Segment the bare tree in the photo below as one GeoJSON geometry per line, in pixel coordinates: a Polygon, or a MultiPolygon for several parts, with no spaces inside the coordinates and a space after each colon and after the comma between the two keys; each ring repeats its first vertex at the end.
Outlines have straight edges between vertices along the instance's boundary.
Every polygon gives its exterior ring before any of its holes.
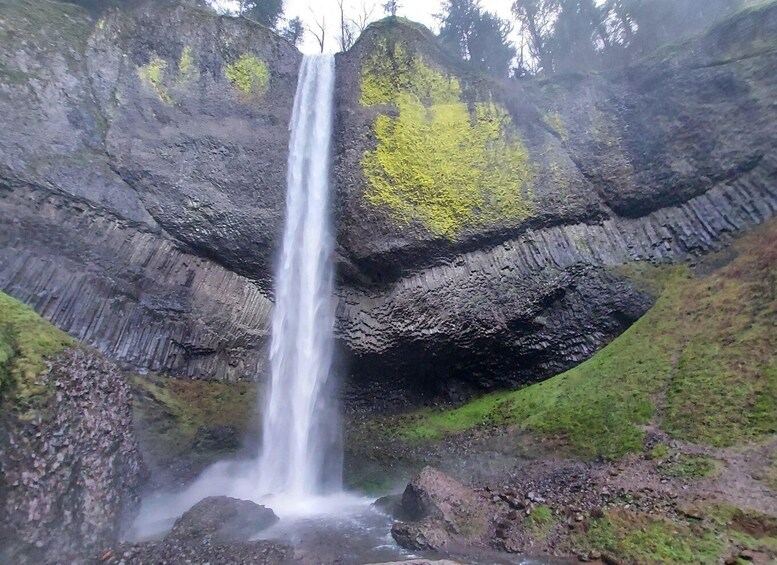
{"type": "Polygon", "coordinates": [[[352,22],[349,18],[346,18],[344,4],[344,0],[337,0],[339,10],[340,22],[340,27],[339,46],[341,51],[346,51],[352,46],[355,40],[356,32],[355,28],[352,22]]]}
{"type": "Polygon", "coordinates": [[[553,73],[552,52],[548,44],[558,15],[559,7],[558,0],[515,0],[512,7],[513,13],[520,25],[519,63],[533,75],[541,71],[547,74],[553,73]]]}
{"type": "Polygon", "coordinates": [[[323,15],[319,21],[311,7],[310,9],[313,21],[313,25],[308,25],[307,29],[314,37],[319,45],[321,54],[324,52],[326,36],[326,21],[323,15]]]}
{"type": "Polygon", "coordinates": [[[364,1],[360,6],[360,10],[351,21],[355,27],[359,34],[372,22],[376,8],[375,2],[366,3],[364,1]]]}

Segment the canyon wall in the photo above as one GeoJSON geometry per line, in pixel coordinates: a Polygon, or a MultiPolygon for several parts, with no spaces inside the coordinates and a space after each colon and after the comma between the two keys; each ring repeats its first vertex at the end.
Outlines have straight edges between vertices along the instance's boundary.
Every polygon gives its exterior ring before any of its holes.
{"type": "MultiPolygon", "coordinates": [[[[373,404],[377,391],[385,403],[417,401],[420,395],[457,397],[472,391],[536,381],[579,363],[640,317],[654,299],[630,274],[630,264],[678,262],[720,249],[738,232],[774,215],[777,205],[777,6],[740,13],[697,39],[665,49],[624,70],[514,81],[486,78],[440,50],[428,30],[407,21],[389,19],[372,25],[349,52],[339,55],[333,164],[339,282],[337,335],[348,374],[346,395],[351,403],[373,404]]],[[[269,30],[243,19],[222,18],[196,8],[147,5],[131,11],[109,11],[100,20],[68,4],[0,0],[0,112],[6,126],[0,134],[0,288],[24,301],[72,335],[133,366],[190,378],[252,379],[263,374],[272,303],[272,267],[283,221],[288,126],[301,54],[269,30]]]]}
{"type": "Polygon", "coordinates": [[[339,334],[354,353],[351,370],[360,387],[387,386],[401,398],[406,391],[457,396],[459,389],[511,386],[541,379],[578,364],[643,314],[654,299],[629,278],[627,265],[636,262],[659,264],[690,259],[726,246],[732,235],[773,215],[777,209],[777,42],[777,6],[742,13],[690,42],[661,51],[622,71],[505,82],[485,79],[439,50],[426,30],[400,19],[373,25],[349,52],[339,58],[339,152],[337,156],[338,239],[345,261],[339,315],[339,334]]]}
{"type": "Polygon", "coordinates": [[[194,378],[237,379],[263,371],[271,307],[271,263],[283,218],[288,129],[300,53],[269,30],[243,20],[222,18],[198,8],[145,5],[133,11],[110,11],[98,20],[72,4],[9,0],[1,0],[0,107],[4,127],[0,137],[0,288],[29,304],[65,331],[132,365],[194,378]]]}

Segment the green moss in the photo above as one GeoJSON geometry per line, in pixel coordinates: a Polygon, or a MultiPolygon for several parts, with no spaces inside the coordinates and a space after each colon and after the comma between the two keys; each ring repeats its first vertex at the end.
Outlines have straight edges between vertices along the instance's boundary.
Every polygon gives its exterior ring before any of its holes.
{"type": "Polygon", "coordinates": [[[650,459],[656,460],[665,459],[670,453],[669,447],[665,444],[659,443],[651,449],[650,454],[649,452],[650,459]]]}
{"type": "Polygon", "coordinates": [[[660,295],[654,307],[623,334],[588,361],[559,376],[520,390],[489,395],[455,409],[422,411],[390,419],[390,427],[381,422],[379,429],[391,428],[400,441],[425,442],[483,425],[512,425],[539,436],[555,438],[577,456],[614,458],[643,450],[644,426],[657,418],[662,429],[678,439],[717,446],[733,445],[770,437],[777,431],[777,332],[773,331],[777,312],[777,222],[772,222],[736,243],[737,258],[707,277],[697,278],[685,267],[654,270],[660,295]],[[665,392],[662,413],[657,413],[653,402],[665,392]]]}
{"type": "Polygon", "coordinates": [[[205,426],[233,426],[241,432],[255,419],[257,393],[256,385],[249,383],[227,383],[178,379],[156,375],[140,376],[135,375],[129,380],[133,391],[133,411],[137,434],[144,447],[150,454],[150,460],[160,465],[171,464],[179,459],[195,456],[192,449],[197,431],[205,426]]]}
{"type": "Polygon", "coordinates": [[[769,554],[772,559],[777,558],[777,517],[763,514],[750,510],[744,510],[726,505],[715,505],[705,509],[706,521],[712,529],[724,533],[731,544],[741,549],[760,551],[769,554]]]}
{"type": "Polygon", "coordinates": [[[178,78],[179,82],[190,82],[196,79],[199,73],[195,64],[191,48],[187,46],[184,49],[181,55],[178,65],[178,78]]]}
{"type": "Polygon", "coordinates": [[[704,456],[680,455],[675,459],[667,462],[660,466],[660,470],[661,474],[668,477],[677,478],[692,478],[696,479],[710,477],[718,473],[720,469],[719,462],[712,458],[704,456]]]}
{"type": "Polygon", "coordinates": [[[544,539],[556,523],[552,509],[544,505],[538,505],[532,509],[530,514],[526,517],[526,523],[529,533],[536,539],[544,539]]]}
{"type": "Polygon", "coordinates": [[[231,84],[244,96],[256,99],[261,98],[264,94],[269,86],[270,74],[269,70],[265,62],[253,55],[244,54],[235,62],[227,66],[225,70],[226,75],[231,84]]]}
{"type": "Polygon", "coordinates": [[[569,133],[565,125],[563,118],[560,113],[554,111],[547,114],[544,120],[547,125],[556,133],[561,140],[565,142],[569,140],[569,133]]]}
{"type": "Polygon", "coordinates": [[[138,70],[138,74],[142,82],[155,91],[155,92],[165,104],[171,105],[173,101],[164,83],[166,68],[167,70],[167,62],[155,54],[148,64],[141,66],[138,70]]]}
{"type": "Polygon", "coordinates": [[[378,146],[364,155],[362,165],[368,184],[364,199],[372,206],[385,207],[398,226],[417,221],[432,234],[454,239],[466,228],[529,217],[533,212],[531,182],[534,174],[526,148],[518,137],[506,110],[492,101],[468,104],[463,101],[461,86],[456,78],[446,76],[425,63],[421,57],[407,52],[399,43],[385,41],[378,43],[371,56],[362,64],[361,101],[364,106],[394,106],[398,112],[381,113],[373,123],[378,146]]]}
{"type": "Polygon", "coordinates": [[[625,512],[608,512],[604,518],[592,521],[587,532],[577,536],[576,543],[592,551],[609,554],[620,561],[645,565],[671,563],[717,563],[723,554],[724,544],[714,533],[686,523],[653,518],[625,512]]]}
{"type": "Polygon", "coordinates": [[[4,401],[12,398],[16,408],[24,408],[34,401],[35,397],[46,391],[40,384],[38,378],[47,368],[46,360],[66,348],[75,344],[74,340],[42,318],[30,308],[0,291],[0,399],[4,401]]]}

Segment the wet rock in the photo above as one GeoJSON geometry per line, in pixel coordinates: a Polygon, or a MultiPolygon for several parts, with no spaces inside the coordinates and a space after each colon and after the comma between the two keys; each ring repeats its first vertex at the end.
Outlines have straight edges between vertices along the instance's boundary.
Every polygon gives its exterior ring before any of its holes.
{"type": "Polygon", "coordinates": [[[445,559],[441,560],[413,559],[409,559],[411,560],[380,563],[376,563],[368,564],[366,565],[462,565],[461,563],[445,559]]]}
{"type": "Polygon", "coordinates": [[[465,485],[431,467],[425,467],[408,485],[403,494],[398,515],[404,522],[395,523],[392,529],[392,537],[402,546],[411,549],[441,549],[453,539],[476,540],[485,532],[488,518],[489,501],[465,485]]]}
{"type": "Polygon", "coordinates": [[[256,503],[224,496],[216,496],[203,499],[182,515],[175,523],[171,531],[165,539],[166,542],[174,542],[183,544],[214,543],[228,543],[245,541],[276,523],[279,519],[272,510],[256,503]]]}
{"type": "Polygon", "coordinates": [[[231,451],[240,447],[240,439],[236,426],[225,425],[223,426],[202,426],[198,428],[194,438],[193,447],[195,451],[213,452],[226,451],[231,451]]]}
{"type": "Polygon", "coordinates": [[[227,564],[242,565],[277,565],[294,563],[294,551],[292,547],[281,543],[266,541],[243,542],[223,544],[215,543],[183,543],[177,540],[167,540],[163,542],[119,546],[107,560],[102,561],[98,555],[94,563],[105,563],[109,565],[147,565],[152,563],[170,565],[207,565],[227,564]]]}
{"type": "Polygon", "coordinates": [[[29,43],[10,54],[3,64],[24,70],[34,61],[36,80],[3,86],[0,114],[7,126],[0,134],[0,288],[27,303],[60,328],[118,359],[145,368],[178,376],[237,380],[263,371],[271,308],[271,265],[283,220],[288,125],[301,54],[270,30],[243,19],[227,19],[190,7],[151,2],[107,13],[99,21],[72,4],[13,3],[0,26],[5,37],[30,29],[29,43]],[[244,100],[229,80],[224,69],[247,52],[264,60],[273,79],[261,100],[244,100]],[[151,63],[161,66],[164,80],[155,86],[143,80],[141,70],[151,63]],[[66,32],[53,22],[69,21],[66,32]]]}
{"type": "MultiPolygon", "coordinates": [[[[751,37],[773,46],[777,8],[770,7],[732,25],[720,24],[701,40],[705,48],[680,48],[667,58],[650,58],[622,72],[589,75],[570,82],[558,77],[546,82],[526,81],[499,89],[538,174],[532,183],[534,215],[524,219],[507,219],[464,231],[450,241],[423,229],[419,222],[394,222],[388,207],[371,206],[364,196],[372,190],[361,169],[364,152],[374,150],[373,124],[376,110],[360,105],[361,64],[381,38],[378,26],[369,29],[358,44],[338,60],[338,106],[342,109],[335,166],[339,209],[338,237],[347,284],[340,291],[338,332],[354,354],[352,396],[374,404],[377,388],[383,400],[416,401],[420,395],[446,397],[451,389],[514,387],[557,374],[585,360],[644,313],[654,299],[618,274],[620,266],[635,262],[662,264],[691,259],[726,246],[734,233],[772,217],[777,209],[777,192],[773,180],[777,167],[772,148],[777,144],[777,127],[770,104],[777,93],[777,66],[767,51],[745,59],[731,58],[731,52],[752,52],[751,37]],[[561,139],[542,124],[554,111],[564,123],[569,138],[561,139]],[[734,31],[737,25],[748,28],[748,38],[734,31]]],[[[390,31],[402,39],[404,48],[447,73],[457,72],[413,31],[398,25],[390,31]]]]}
{"type": "Polygon", "coordinates": [[[397,522],[392,525],[391,534],[394,540],[401,546],[407,549],[423,551],[428,550],[439,550],[445,547],[450,541],[451,537],[442,524],[438,522],[410,523],[397,522]]]}
{"type": "Polygon", "coordinates": [[[394,494],[388,495],[378,498],[372,505],[393,517],[398,517],[401,513],[402,495],[398,494],[394,494]]]}

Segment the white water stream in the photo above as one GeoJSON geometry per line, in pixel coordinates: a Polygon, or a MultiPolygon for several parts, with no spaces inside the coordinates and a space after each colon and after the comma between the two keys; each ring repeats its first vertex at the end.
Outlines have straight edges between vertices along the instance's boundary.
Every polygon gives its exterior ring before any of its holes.
{"type": "Polygon", "coordinates": [[[333,295],[332,234],[329,209],[329,163],[333,108],[334,74],[334,57],[330,55],[305,56],[302,63],[293,110],[288,164],[286,218],[281,257],[276,274],[276,300],[272,323],[271,362],[272,383],[263,413],[263,441],[258,463],[258,492],[275,494],[298,500],[341,489],[342,461],[337,408],[330,381],[334,326],[333,295]]]}

